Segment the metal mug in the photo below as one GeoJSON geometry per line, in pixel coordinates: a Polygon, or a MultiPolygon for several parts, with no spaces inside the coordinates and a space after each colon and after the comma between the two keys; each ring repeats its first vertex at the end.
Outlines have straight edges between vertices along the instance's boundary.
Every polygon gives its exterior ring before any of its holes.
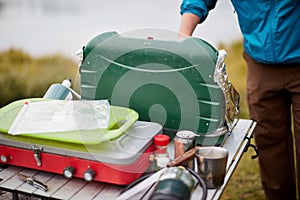
{"type": "Polygon", "coordinates": [[[196,150],[195,155],[197,161],[197,165],[198,173],[204,180],[206,182],[208,190],[209,189],[215,189],[219,187],[224,183],[224,179],[226,174],[226,168],[228,156],[228,152],[225,148],[221,147],[211,146],[205,146],[207,147],[202,147],[196,150]]]}

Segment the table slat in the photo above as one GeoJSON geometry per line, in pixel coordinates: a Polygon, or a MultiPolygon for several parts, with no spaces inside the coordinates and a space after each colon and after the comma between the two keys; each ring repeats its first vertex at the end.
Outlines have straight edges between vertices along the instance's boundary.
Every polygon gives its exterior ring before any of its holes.
{"type": "Polygon", "coordinates": [[[52,177],[51,177],[46,183],[48,187],[48,191],[46,192],[41,190],[37,190],[33,193],[36,195],[47,197],[52,197],[52,195],[53,195],[69,181],[70,180],[61,175],[56,175],[52,177]]]}
{"type": "Polygon", "coordinates": [[[122,192],[123,188],[124,187],[112,185],[108,185],[92,200],[96,200],[111,199],[116,199],[118,195],[122,192]]]}
{"type": "Polygon", "coordinates": [[[105,187],[105,185],[104,183],[96,182],[91,182],[86,185],[76,194],[70,199],[73,200],[83,200],[92,199],[98,195],[105,187]]]}

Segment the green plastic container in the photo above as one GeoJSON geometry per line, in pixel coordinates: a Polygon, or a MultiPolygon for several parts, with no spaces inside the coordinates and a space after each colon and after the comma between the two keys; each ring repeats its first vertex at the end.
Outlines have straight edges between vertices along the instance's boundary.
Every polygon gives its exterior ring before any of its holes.
{"type": "MultiPolygon", "coordinates": [[[[115,106],[111,106],[110,111],[110,118],[108,128],[104,129],[81,130],[77,130],[65,132],[52,132],[49,129],[49,133],[38,133],[33,134],[23,133],[22,136],[51,140],[70,143],[85,144],[97,144],[111,140],[115,139],[122,135],[136,122],[138,118],[138,114],[133,110],[127,108],[115,106]]],[[[33,102],[50,101],[52,100],[41,98],[32,98],[28,99],[24,99],[13,102],[5,106],[0,109],[0,133],[7,133],[18,114],[26,102],[33,102]]]]}
{"type": "MultiPolygon", "coordinates": [[[[81,79],[81,93],[82,99],[108,99],[112,105],[127,107],[137,111],[139,115],[139,120],[157,122],[164,126],[165,131],[175,132],[179,130],[191,130],[203,136],[214,133],[219,128],[224,126],[225,116],[225,98],[222,91],[214,80],[214,73],[218,52],[208,43],[202,39],[190,37],[184,40],[161,40],[150,37],[140,38],[130,37],[119,34],[115,32],[108,32],[99,35],[92,39],[83,49],[83,60],[80,67],[81,79]]],[[[203,143],[203,139],[197,139],[198,144],[203,143]]]]}

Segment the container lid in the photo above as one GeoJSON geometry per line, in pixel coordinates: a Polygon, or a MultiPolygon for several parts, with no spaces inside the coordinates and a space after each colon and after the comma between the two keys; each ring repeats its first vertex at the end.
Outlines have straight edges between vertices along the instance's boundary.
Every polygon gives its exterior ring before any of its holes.
{"type": "Polygon", "coordinates": [[[188,139],[194,139],[196,136],[200,136],[192,131],[188,130],[181,130],[180,132],[179,130],[176,134],[176,136],[181,138],[188,139]]]}
{"type": "Polygon", "coordinates": [[[169,144],[169,140],[170,140],[169,136],[164,134],[159,134],[155,136],[154,139],[154,144],[157,146],[167,146],[169,144]]]}
{"type": "Polygon", "coordinates": [[[202,135],[209,135],[219,128],[224,125],[226,109],[225,95],[220,87],[214,80],[215,69],[218,56],[218,52],[215,48],[205,41],[199,38],[187,37],[182,40],[178,38],[178,33],[166,30],[148,29],[138,29],[127,33],[107,32],[94,37],[85,47],[83,51],[83,59],[80,67],[81,75],[81,99],[110,99],[110,104],[125,107],[129,107],[137,112],[141,121],[152,121],[163,125],[165,129],[175,130],[184,129],[188,129],[193,131],[202,135]],[[148,114],[151,110],[151,116],[158,116],[154,119],[148,114]],[[163,109],[151,106],[160,105],[163,109]],[[152,95],[155,93],[159,93],[159,95],[152,95]]]}

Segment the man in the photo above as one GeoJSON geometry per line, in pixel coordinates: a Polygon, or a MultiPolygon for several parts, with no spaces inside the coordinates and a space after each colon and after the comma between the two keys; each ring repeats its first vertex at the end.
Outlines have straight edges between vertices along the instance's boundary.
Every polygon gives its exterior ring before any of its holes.
{"type": "MultiPolygon", "coordinates": [[[[297,199],[296,195],[297,181],[299,189],[300,175],[300,81],[300,0],[231,0],[237,14],[240,28],[244,38],[244,57],[246,61],[248,69],[247,76],[247,97],[250,115],[253,120],[257,121],[257,125],[254,132],[255,141],[259,151],[259,162],[262,184],[267,199],[297,199]],[[294,161],[293,139],[295,144],[296,166],[294,161]],[[291,131],[294,130],[294,137],[291,131]]],[[[181,7],[182,19],[179,32],[186,35],[191,35],[198,24],[204,21],[208,14],[209,10],[214,8],[217,0],[183,0],[181,7]]]]}

